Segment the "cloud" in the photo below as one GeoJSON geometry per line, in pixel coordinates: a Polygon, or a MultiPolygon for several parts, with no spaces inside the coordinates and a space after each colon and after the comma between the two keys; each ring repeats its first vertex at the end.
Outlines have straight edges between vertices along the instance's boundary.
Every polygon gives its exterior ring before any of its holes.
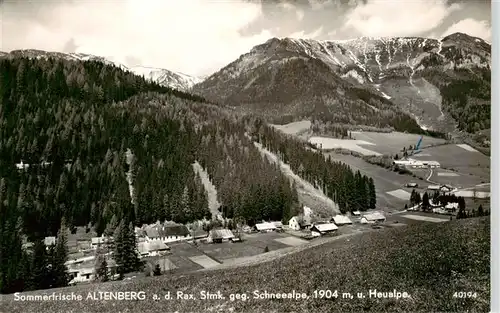
{"type": "Polygon", "coordinates": [[[71,38],[71,39],[67,41],[62,50],[63,51],[69,53],[77,52],[75,51],[78,49],[78,45],[75,42],[74,38],[71,38]]]}
{"type": "Polygon", "coordinates": [[[438,26],[453,12],[461,9],[460,4],[447,5],[446,1],[438,0],[417,1],[419,0],[402,1],[372,0],[363,5],[358,5],[347,14],[344,29],[349,28],[356,30],[363,36],[371,36],[375,37],[390,36],[407,36],[418,35],[431,30],[438,26]]]}
{"type": "Polygon", "coordinates": [[[76,52],[90,53],[107,57],[112,56],[113,60],[127,64],[127,56],[132,56],[146,62],[145,66],[161,67],[196,75],[205,75],[217,70],[249,50],[254,46],[265,41],[274,35],[264,29],[250,36],[242,36],[239,30],[261,15],[261,4],[241,1],[167,0],[128,0],[124,1],[76,1],[72,3],[62,2],[55,4],[51,0],[51,9],[44,9],[42,1],[38,8],[26,5],[21,12],[18,4],[9,10],[9,3],[4,3],[2,50],[24,49],[31,48],[53,51],[59,51],[70,41],[79,43],[76,52]]]}
{"type": "Polygon", "coordinates": [[[443,33],[442,38],[453,33],[459,32],[467,34],[471,36],[478,37],[488,42],[491,42],[491,28],[490,24],[486,21],[479,21],[471,18],[467,18],[460,21],[452,25],[443,33]]]}
{"type": "Polygon", "coordinates": [[[323,32],[323,28],[322,26],[310,33],[307,33],[307,34],[303,31],[293,33],[288,36],[287,37],[299,39],[314,39],[320,36],[323,32]]]}

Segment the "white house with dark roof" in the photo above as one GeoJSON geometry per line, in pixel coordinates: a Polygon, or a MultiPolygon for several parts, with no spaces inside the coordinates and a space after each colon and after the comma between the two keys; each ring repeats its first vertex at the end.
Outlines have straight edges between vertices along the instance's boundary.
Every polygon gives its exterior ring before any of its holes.
{"type": "Polygon", "coordinates": [[[339,228],[333,223],[316,223],[311,226],[310,231],[311,229],[311,235],[315,236],[316,237],[322,236],[328,234],[334,233],[339,228]]]}

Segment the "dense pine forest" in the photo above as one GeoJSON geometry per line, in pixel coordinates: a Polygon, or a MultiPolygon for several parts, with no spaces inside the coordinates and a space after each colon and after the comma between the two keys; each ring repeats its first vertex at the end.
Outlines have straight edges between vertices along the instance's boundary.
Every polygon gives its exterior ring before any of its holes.
{"type": "Polygon", "coordinates": [[[340,205],[342,211],[375,207],[373,180],[352,171],[348,166],[325,159],[321,153],[312,151],[300,142],[277,133],[256,117],[238,117],[234,112],[206,102],[202,98],[159,86],[118,68],[94,61],[79,62],[56,59],[2,58],[0,62],[0,230],[0,291],[5,292],[63,286],[68,282],[56,273],[48,278],[38,278],[50,263],[54,271],[64,272],[64,230],[76,231],[76,226],[93,227],[100,236],[109,224],[118,221],[129,227],[166,220],[182,223],[214,217],[208,207],[207,194],[199,176],[192,168],[197,160],[207,172],[218,193],[218,200],[223,204],[220,210],[226,217],[238,219],[250,225],[262,220],[286,220],[295,214],[299,206],[295,185],[280,170],[279,166],[264,158],[250,136],[275,153],[297,173],[320,188],[340,205]],[[58,235],[58,241],[54,249],[44,250],[43,237],[58,235]],[[26,240],[35,244],[29,255],[22,247],[26,240]]]}

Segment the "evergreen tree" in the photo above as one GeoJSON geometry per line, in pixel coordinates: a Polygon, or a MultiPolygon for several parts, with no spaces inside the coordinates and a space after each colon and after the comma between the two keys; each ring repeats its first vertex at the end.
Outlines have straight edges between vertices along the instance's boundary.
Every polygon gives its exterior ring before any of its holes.
{"type": "Polygon", "coordinates": [[[372,177],[370,177],[369,180],[369,193],[370,191],[369,205],[370,209],[375,209],[376,207],[376,193],[374,181],[372,177]]]}
{"type": "Polygon", "coordinates": [[[42,289],[46,289],[51,287],[51,280],[53,278],[49,276],[49,263],[47,249],[43,239],[38,239],[40,240],[35,240],[33,247],[33,253],[31,258],[32,262],[31,266],[32,274],[30,278],[30,285],[33,290],[42,289]]]}
{"type": "Polygon", "coordinates": [[[109,280],[108,271],[108,265],[107,260],[105,255],[106,251],[107,250],[99,245],[97,248],[96,252],[95,271],[95,280],[100,282],[104,282],[109,280]]]}
{"type": "Polygon", "coordinates": [[[156,264],[154,270],[153,269],[153,274],[154,276],[158,276],[162,275],[161,268],[159,264],[156,264]]]}
{"type": "Polygon", "coordinates": [[[52,273],[54,281],[53,287],[63,287],[68,285],[69,279],[68,270],[65,264],[67,261],[68,256],[67,239],[67,229],[64,217],[61,222],[61,226],[58,233],[51,264],[52,273]]]}
{"type": "Polygon", "coordinates": [[[429,196],[427,192],[425,192],[422,199],[422,208],[425,212],[426,211],[428,210],[430,205],[429,200],[429,196]]]}
{"type": "Polygon", "coordinates": [[[124,239],[123,239],[126,233],[125,225],[123,220],[121,220],[116,228],[114,232],[113,238],[114,244],[114,250],[113,257],[116,263],[117,271],[118,276],[119,274],[119,279],[123,279],[123,275],[125,274],[126,266],[125,253],[126,251],[124,239]]]}
{"type": "Polygon", "coordinates": [[[480,216],[485,216],[485,214],[482,204],[480,204],[477,211],[477,215],[480,216]]]}

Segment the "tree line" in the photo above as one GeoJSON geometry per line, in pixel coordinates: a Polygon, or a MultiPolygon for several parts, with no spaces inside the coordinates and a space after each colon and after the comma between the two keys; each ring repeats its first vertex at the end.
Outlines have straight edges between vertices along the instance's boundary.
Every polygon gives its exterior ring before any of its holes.
{"type": "Polygon", "coordinates": [[[335,161],[329,156],[325,156],[321,151],[317,151],[313,148],[296,139],[281,133],[272,127],[267,125],[260,119],[256,119],[250,132],[253,139],[257,142],[261,143],[263,147],[276,154],[282,162],[288,164],[295,173],[321,190],[338,205],[342,213],[360,210],[365,211],[376,207],[376,196],[374,182],[372,178],[361,174],[359,171],[354,172],[349,166],[341,162],[335,161]]]}

